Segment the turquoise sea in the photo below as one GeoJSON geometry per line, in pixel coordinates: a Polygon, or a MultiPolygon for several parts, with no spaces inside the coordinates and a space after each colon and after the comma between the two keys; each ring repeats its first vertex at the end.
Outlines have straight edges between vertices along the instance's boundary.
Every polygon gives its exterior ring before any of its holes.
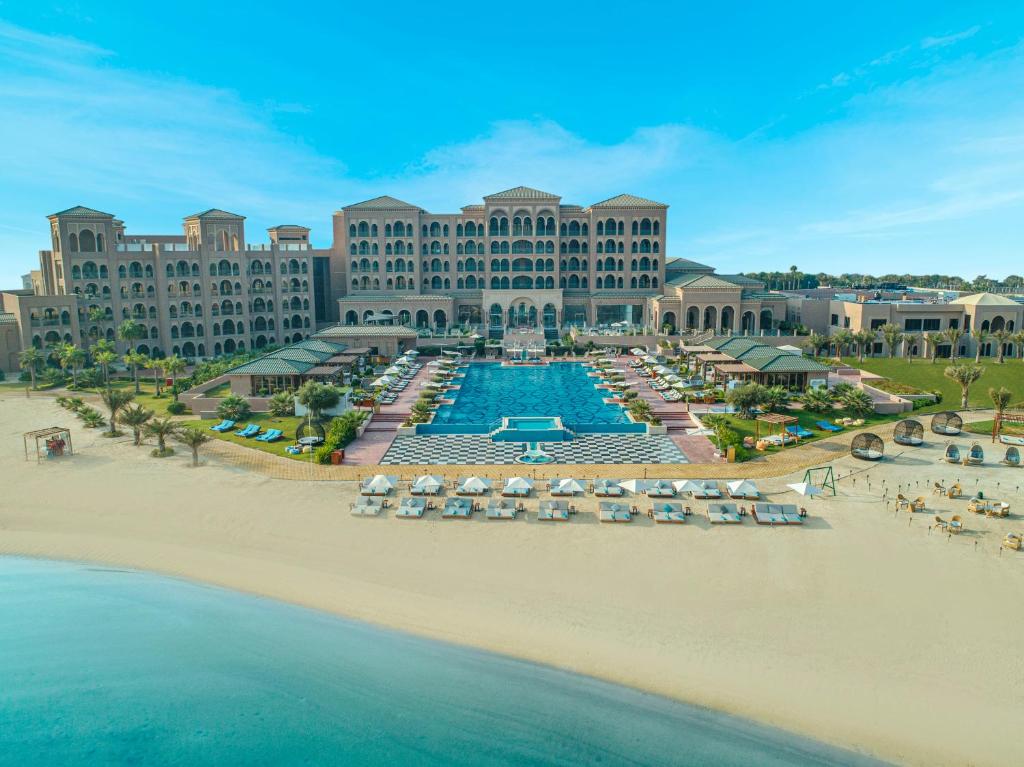
{"type": "MultiPolygon", "coordinates": [[[[385,630],[277,602],[151,574],[85,565],[0,557],[0,765],[188,765],[405,765],[866,765],[878,762],[741,720],[557,670],[385,630]]],[[[629,647],[623,647],[622,663],[629,664],[629,647]]]]}

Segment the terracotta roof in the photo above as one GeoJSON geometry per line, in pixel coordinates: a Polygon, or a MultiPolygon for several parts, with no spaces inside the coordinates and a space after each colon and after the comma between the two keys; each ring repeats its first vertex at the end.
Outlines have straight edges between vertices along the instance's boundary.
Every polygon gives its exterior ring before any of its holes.
{"type": "Polygon", "coordinates": [[[422,210],[419,207],[390,196],[384,195],[344,207],[343,210],[422,210]]]}
{"type": "Polygon", "coordinates": [[[1016,302],[1003,296],[987,292],[983,292],[961,297],[950,302],[952,304],[962,305],[1001,306],[1021,306],[1016,302]]]}
{"type": "Polygon", "coordinates": [[[245,217],[219,209],[207,209],[207,210],[184,217],[186,220],[193,218],[216,219],[222,219],[235,220],[244,219],[245,217]]]}

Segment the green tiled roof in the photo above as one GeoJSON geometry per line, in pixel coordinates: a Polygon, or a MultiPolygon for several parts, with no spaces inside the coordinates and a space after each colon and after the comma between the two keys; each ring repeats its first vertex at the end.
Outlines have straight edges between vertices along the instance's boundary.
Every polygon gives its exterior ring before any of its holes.
{"type": "Polygon", "coordinates": [[[207,209],[207,210],[187,216],[186,219],[195,218],[220,219],[228,219],[233,220],[244,219],[245,217],[219,209],[207,209]]]}
{"type": "Polygon", "coordinates": [[[740,286],[718,275],[704,274],[698,275],[685,275],[681,278],[670,280],[667,284],[672,287],[678,287],[702,289],[735,289],[740,286]]]}
{"type": "Polygon", "coordinates": [[[326,353],[332,355],[340,353],[346,349],[346,345],[314,337],[297,343],[288,348],[293,349],[302,349],[317,353],[326,353]]]}
{"type": "Polygon", "coordinates": [[[272,356],[266,356],[242,365],[227,371],[226,375],[296,375],[301,374],[313,367],[313,363],[295,362],[272,356]]]}
{"type": "Polygon", "coordinates": [[[318,331],[315,337],[319,339],[329,338],[333,336],[350,337],[366,336],[371,337],[397,337],[410,338],[418,336],[415,331],[403,326],[389,326],[357,325],[349,326],[339,325],[318,331]]]}
{"type": "Polygon", "coordinates": [[[524,186],[519,186],[490,195],[487,195],[483,198],[487,200],[504,199],[546,199],[550,200],[559,199],[559,196],[532,188],[524,186]]]}
{"type": "Polygon", "coordinates": [[[226,375],[299,375],[306,372],[346,349],[346,344],[330,342],[321,339],[311,338],[268,354],[227,371],[226,375]]]}
{"type": "Polygon", "coordinates": [[[411,204],[390,196],[384,195],[375,198],[344,207],[345,210],[421,210],[416,206],[411,204]]]}
{"type": "Polygon", "coordinates": [[[108,217],[113,218],[113,215],[83,206],[79,205],[51,215],[53,216],[76,217],[108,217]]]}
{"type": "Polygon", "coordinates": [[[744,298],[754,299],[763,301],[767,300],[782,301],[786,301],[786,296],[776,293],[752,291],[750,292],[744,292],[743,297],[744,298]]]}
{"type": "Polygon", "coordinates": [[[668,205],[630,194],[621,194],[608,199],[594,204],[589,207],[594,208],[631,208],[654,209],[667,209],[668,205]]]}
{"type": "Polygon", "coordinates": [[[714,268],[685,258],[677,257],[666,259],[665,264],[666,273],[674,271],[678,271],[695,272],[695,271],[714,272],[714,268]]]}
{"type": "Polygon", "coordinates": [[[743,356],[742,362],[763,372],[773,373],[784,372],[827,372],[828,368],[812,359],[799,355],[783,352],[776,352],[775,354],[743,356]]]}

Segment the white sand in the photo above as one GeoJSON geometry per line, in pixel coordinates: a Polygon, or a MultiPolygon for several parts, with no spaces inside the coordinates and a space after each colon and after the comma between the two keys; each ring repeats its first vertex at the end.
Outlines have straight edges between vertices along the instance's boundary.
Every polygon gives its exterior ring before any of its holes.
{"type": "MultiPolygon", "coordinates": [[[[110,563],[172,574],[307,605],[437,638],[469,644],[586,673],[752,718],[899,762],[924,765],[1003,765],[1020,762],[1019,727],[1024,718],[1024,602],[1024,553],[997,553],[1003,533],[1024,528],[1019,518],[983,520],[965,512],[965,501],[938,500],[923,486],[942,476],[983,477],[981,487],[1024,512],[1024,499],[1012,489],[1024,480],[1024,468],[956,469],[937,463],[938,444],[870,469],[875,497],[867,496],[865,476],[841,482],[839,499],[805,502],[813,517],[801,529],[770,529],[752,524],[713,528],[697,513],[684,525],[655,525],[645,517],[629,525],[599,525],[592,497],[577,503],[583,511],[569,523],[507,522],[441,520],[435,511],[422,520],[355,518],[348,513],[352,483],[278,481],[212,463],[193,470],[185,453],[159,461],[126,438],[108,441],[48,400],[4,394],[0,396],[0,553],[110,563]],[[55,424],[73,425],[78,456],[39,465],[23,461],[21,432],[55,424]],[[878,498],[882,481],[920,481],[933,511],[895,518],[878,498]],[[926,530],[935,513],[961,513],[973,532],[951,540],[926,530]]],[[[802,475],[758,482],[777,491],[802,475]]],[[[843,474],[866,466],[846,458],[836,464],[843,474]]],[[[792,492],[772,499],[794,503],[792,492]]]]}

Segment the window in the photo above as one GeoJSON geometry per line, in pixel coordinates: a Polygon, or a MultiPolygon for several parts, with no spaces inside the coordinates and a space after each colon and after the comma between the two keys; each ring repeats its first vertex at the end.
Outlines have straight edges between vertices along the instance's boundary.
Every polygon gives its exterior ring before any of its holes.
{"type": "Polygon", "coordinates": [[[851,324],[850,317],[846,316],[843,319],[843,327],[847,329],[851,327],[851,324]]]}
{"type": "Polygon", "coordinates": [[[923,322],[922,329],[925,331],[936,331],[940,330],[940,319],[936,318],[932,319],[924,319],[923,322]]]}
{"type": "Polygon", "coordinates": [[[904,327],[905,331],[922,331],[922,321],[919,317],[918,319],[909,319],[905,320],[904,327]]]}
{"type": "Polygon", "coordinates": [[[870,330],[877,330],[887,323],[884,318],[877,318],[870,321],[870,330]]]}

